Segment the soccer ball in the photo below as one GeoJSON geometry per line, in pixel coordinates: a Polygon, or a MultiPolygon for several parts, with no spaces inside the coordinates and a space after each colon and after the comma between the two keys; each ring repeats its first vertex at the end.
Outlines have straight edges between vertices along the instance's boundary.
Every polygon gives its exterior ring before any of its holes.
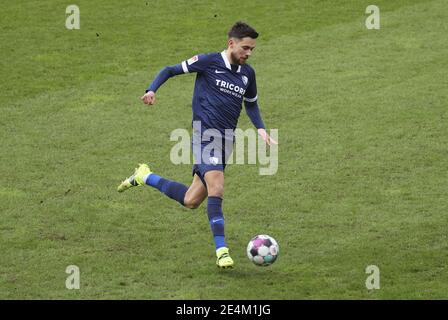
{"type": "Polygon", "coordinates": [[[250,240],[247,247],[247,256],[255,265],[260,266],[268,266],[274,263],[278,257],[279,251],[279,247],[277,241],[269,235],[257,235],[250,240]]]}

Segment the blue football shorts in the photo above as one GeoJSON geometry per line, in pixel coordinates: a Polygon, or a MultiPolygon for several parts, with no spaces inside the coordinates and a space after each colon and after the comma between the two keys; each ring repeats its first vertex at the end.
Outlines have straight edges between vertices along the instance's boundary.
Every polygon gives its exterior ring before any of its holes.
{"type": "Polygon", "coordinates": [[[229,138],[222,137],[218,137],[204,133],[201,135],[200,131],[193,130],[192,147],[194,159],[194,163],[192,171],[193,176],[197,174],[206,187],[205,176],[206,172],[214,170],[224,171],[231,153],[232,154],[234,142],[233,136],[229,138]]]}

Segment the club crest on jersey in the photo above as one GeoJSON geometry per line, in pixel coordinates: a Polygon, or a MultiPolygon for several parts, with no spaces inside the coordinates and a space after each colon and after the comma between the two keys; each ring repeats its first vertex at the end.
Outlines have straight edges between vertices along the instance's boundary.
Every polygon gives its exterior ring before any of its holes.
{"type": "Polygon", "coordinates": [[[197,60],[198,62],[198,55],[196,55],[191,58],[187,60],[188,65],[190,65],[196,62],[197,60]]]}
{"type": "Polygon", "coordinates": [[[210,157],[209,160],[212,165],[217,165],[219,163],[219,159],[216,157],[210,157]]]}
{"type": "Polygon", "coordinates": [[[243,75],[242,78],[242,82],[243,80],[244,85],[247,85],[248,81],[248,78],[247,77],[243,75]]]}

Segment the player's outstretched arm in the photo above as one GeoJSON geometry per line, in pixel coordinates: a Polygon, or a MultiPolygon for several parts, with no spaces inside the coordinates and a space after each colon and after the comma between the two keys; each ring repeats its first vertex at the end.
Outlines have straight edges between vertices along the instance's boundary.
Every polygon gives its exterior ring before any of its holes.
{"type": "Polygon", "coordinates": [[[159,72],[159,73],[146,91],[146,94],[141,97],[141,100],[146,104],[151,105],[155,103],[155,94],[158,88],[165,82],[170,78],[182,74],[186,74],[196,72],[196,73],[203,72],[207,67],[213,59],[214,55],[212,54],[200,54],[194,56],[191,58],[182,62],[182,63],[171,66],[166,67],[159,72]]]}
{"type": "Polygon", "coordinates": [[[155,103],[155,93],[161,85],[167,81],[170,78],[180,74],[184,74],[184,72],[181,64],[177,64],[179,65],[169,66],[162,69],[153,81],[150,86],[146,91],[145,95],[142,96],[141,99],[145,104],[152,105],[155,103]]]}

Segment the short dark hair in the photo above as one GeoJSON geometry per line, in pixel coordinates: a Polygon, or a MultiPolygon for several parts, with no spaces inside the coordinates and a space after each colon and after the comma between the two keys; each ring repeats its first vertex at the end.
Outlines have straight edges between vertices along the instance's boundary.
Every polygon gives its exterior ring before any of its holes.
{"type": "Polygon", "coordinates": [[[245,37],[249,37],[253,39],[257,38],[259,34],[251,27],[247,24],[241,21],[237,21],[231,28],[228,33],[228,37],[230,38],[234,38],[241,39],[245,37]]]}

